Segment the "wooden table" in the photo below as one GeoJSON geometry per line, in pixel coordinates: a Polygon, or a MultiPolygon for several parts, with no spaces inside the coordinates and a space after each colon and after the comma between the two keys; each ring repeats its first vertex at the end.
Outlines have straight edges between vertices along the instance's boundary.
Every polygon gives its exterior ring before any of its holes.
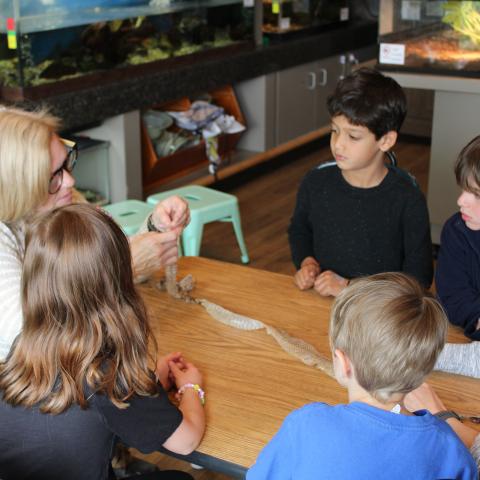
{"type": "MultiPolygon", "coordinates": [[[[191,460],[211,468],[240,477],[255,460],[259,452],[275,433],[288,413],[310,402],[321,401],[333,404],[348,402],[346,392],[331,378],[314,368],[305,365],[282,350],[276,342],[265,330],[243,331],[224,325],[210,317],[201,306],[176,300],[155,288],[152,282],[140,288],[148,308],[152,326],[161,354],[179,350],[203,372],[206,395],[207,429],[203,440],[191,460]]],[[[251,268],[197,257],[182,257],[179,262],[179,279],[191,272],[197,282],[193,295],[197,298],[205,298],[235,312],[284,329],[290,334],[311,343],[322,354],[329,356],[328,323],[331,299],[323,299],[311,291],[302,293],[293,284],[291,277],[251,268]]],[[[428,378],[448,407],[469,415],[479,415],[480,380],[436,372],[428,378]]],[[[461,332],[452,330],[449,341],[465,341],[461,332]]]]}

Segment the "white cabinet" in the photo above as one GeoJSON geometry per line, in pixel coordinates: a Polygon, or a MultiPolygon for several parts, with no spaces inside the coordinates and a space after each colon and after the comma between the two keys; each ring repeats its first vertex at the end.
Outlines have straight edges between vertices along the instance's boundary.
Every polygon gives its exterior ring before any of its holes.
{"type": "Polygon", "coordinates": [[[314,131],[328,126],[330,119],[326,105],[328,95],[332,93],[339,79],[367,60],[375,59],[371,47],[349,52],[300,65],[238,84],[234,87],[246,118],[248,130],[243,136],[239,144],[239,148],[252,151],[261,152],[291,141],[314,131]]]}
{"type": "Polygon", "coordinates": [[[368,46],[367,48],[341,54],[280,71],[276,73],[277,80],[276,85],[276,141],[277,145],[290,141],[300,136],[329,125],[330,119],[326,104],[328,96],[333,92],[338,81],[364,62],[373,58],[372,49],[368,46]]]}
{"type": "Polygon", "coordinates": [[[276,143],[281,144],[287,142],[315,129],[316,125],[316,107],[317,87],[316,62],[312,62],[277,72],[276,97],[276,143]]]}

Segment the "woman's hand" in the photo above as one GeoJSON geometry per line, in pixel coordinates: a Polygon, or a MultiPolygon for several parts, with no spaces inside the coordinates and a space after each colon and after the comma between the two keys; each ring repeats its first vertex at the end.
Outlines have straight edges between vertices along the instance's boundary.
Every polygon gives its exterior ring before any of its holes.
{"type": "Polygon", "coordinates": [[[176,263],[178,258],[177,234],[173,231],[163,233],[147,232],[131,236],[129,239],[133,268],[134,277],[137,281],[148,277],[161,268],[176,263]]]}
{"type": "Polygon", "coordinates": [[[178,196],[171,196],[156,205],[151,218],[153,223],[158,230],[166,232],[174,232],[177,236],[180,236],[183,230],[188,224],[190,220],[190,213],[187,201],[178,196]]]}

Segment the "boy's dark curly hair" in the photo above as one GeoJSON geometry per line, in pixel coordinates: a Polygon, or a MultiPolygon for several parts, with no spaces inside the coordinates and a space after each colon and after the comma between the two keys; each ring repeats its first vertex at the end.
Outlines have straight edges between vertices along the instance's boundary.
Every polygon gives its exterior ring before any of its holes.
{"type": "Polygon", "coordinates": [[[369,68],[360,68],[338,82],[334,92],[327,98],[327,107],[331,117],[343,115],[353,124],[367,127],[375,136],[377,140],[390,131],[399,131],[406,115],[406,98],[402,87],[393,79],[385,76],[377,70],[369,68]]]}

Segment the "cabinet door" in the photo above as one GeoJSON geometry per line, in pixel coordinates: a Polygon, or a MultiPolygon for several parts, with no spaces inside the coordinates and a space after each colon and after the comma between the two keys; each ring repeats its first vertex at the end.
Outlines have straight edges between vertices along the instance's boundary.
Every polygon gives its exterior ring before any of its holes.
{"type": "Polygon", "coordinates": [[[331,57],[317,61],[315,68],[317,80],[316,97],[316,118],[315,120],[316,128],[321,128],[330,124],[330,118],[326,104],[328,95],[332,93],[340,77],[344,74],[345,65],[340,62],[347,57],[339,55],[340,56],[331,57]]]}
{"type": "Polygon", "coordinates": [[[310,63],[277,72],[276,110],[277,140],[277,144],[284,143],[314,130],[316,126],[315,121],[315,111],[316,83],[315,62],[310,63]]]}
{"type": "Polygon", "coordinates": [[[321,128],[329,125],[330,119],[326,104],[328,95],[332,93],[338,81],[350,73],[356,68],[363,66],[373,66],[368,63],[376,60],[377,50],[377,45],[374,45],[347,52],[342,54],[317,61],[315,70],[317,79],[316,102],[317,109],[316,116],[316,127],[321,128]]]}

